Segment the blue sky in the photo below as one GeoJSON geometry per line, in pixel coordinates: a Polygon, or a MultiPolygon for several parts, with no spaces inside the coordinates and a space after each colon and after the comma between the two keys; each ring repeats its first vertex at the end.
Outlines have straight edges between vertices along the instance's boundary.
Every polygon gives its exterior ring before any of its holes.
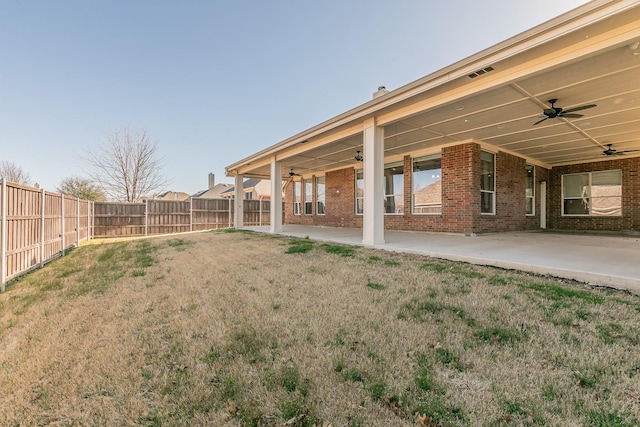
{"type": "Polygon", "coordinates": [[[215,172],[217,182],[234,182],[224,175],[223,167],[365,102],[381,84],[393,90],[587,2],[576,0],[485,0],[477,3],[466,0],[330,0],[316,1],[292,0],[172,0],[75,0],[0,0],[0,160],[11,160],[30,174],[33,180],[52,192],[64,177],[87,174],[81,156],[87,149],[104,143],[107,132],[122,128],[145,129],[158,144],[158,154],[165,158],[164,174],[171,184],[165,189],[193,193],[206,187],[208,172],[215,172]]]}

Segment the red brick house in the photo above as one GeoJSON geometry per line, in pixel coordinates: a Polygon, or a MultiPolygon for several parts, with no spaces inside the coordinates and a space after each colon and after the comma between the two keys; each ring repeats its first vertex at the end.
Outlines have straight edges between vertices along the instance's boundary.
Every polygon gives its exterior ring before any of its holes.
{"type": "Polygon", "coordinates": [[[447,232],[466,234],[540,229],[640,232],[640,24],[640,2],[596,0],[441,70],[390,92],[381,87],[370,101],[228,166],[225,173],[240,182],[245,178],[267,178],[274,184],[286,179],[284,200],[273,190],[271,230],[278,233],[282,223],[363,228],[363,244],[384,243],[384,229],[447,232]]]}

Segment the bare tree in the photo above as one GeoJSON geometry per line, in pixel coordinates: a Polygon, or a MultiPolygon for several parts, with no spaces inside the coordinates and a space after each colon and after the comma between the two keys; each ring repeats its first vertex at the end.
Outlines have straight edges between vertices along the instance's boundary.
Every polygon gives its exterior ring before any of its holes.
{"type": "Polygon", "coordinates": [[[0,161],[0,178],[4,178],[8,181],[19,184],[26,185],[31,185],[31,179],[30,175],[17,165],[13,162],[9,161],[0,161]]]}
{"type": "Polygon", "coordinates": [[[105,201],[105,195],[101,188],[89,179],[73,176],[63,179],[57,186],[56,191],[63,194],[79,198],[84,200],[95,201],[105,201]]]}
{"type": "Polygon", "coordinates": [[[89,173],[93,181],[97,183],[109,199],[120,201],[134,202],[159,190],[167,184],[161,173],[163,159],[157,156],[157,142],[152,142],[145,129],[138,132],[126,128],[108,133],[106,143],[94,151],[88,151],[85,159],[92,168],[89,173]]]}

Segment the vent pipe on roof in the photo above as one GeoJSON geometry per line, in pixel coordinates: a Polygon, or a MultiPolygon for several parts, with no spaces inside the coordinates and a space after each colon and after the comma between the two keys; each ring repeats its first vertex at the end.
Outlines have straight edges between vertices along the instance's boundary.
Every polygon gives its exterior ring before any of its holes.
{"type": "Polygon", "coordinates": [[[375,99],[388,93],[389,93],[385,86],[379,86],[377,91],[373,93],[373,99],[375,99]]]}
{"type": "Polygon", "coordinates": [[[214,187],[215,185],[215,176],[213,173],[209,173],[208,176],[208,188],[210,189],[214,187]]]}

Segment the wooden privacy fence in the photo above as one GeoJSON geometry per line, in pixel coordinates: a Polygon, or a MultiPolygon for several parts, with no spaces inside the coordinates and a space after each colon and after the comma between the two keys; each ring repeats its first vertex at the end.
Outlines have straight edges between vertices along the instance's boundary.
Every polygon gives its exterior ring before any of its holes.
{"type": "Polygon", "coordinates": [[[63,255],[66,250],[92,237],[92,202],[17,184],[2,179],[0,193],[0,267],[1,291],[4,291],[6,282],[59,256],[63,255]]]}
{"type": "MultiPolygon", "coordinates": [[[[233,227],[234,205],[230,199],[219,199],[191,198],[185,201],[148,200],[142,203],[94,202],[94,222],[93,237],[140,236],[158,234],[165,234],[233,227]]],[[[243,219],[244,225],[251,226],[270,225],[270,202],[262,200],[243,200],[243,206],[244,214],[243,219]]]]}
{"type": "MultiPolygon", "coordinates": [[[[234,205],[230,199],[191,198],[186,201],[149,200],[142,203],[91,202],[39,189],[8,182],[2,178],[0,192],[0,291],[4,291],[7,282],[64,254],[67,249],[94,237],[142,236],[156,234],[163,234],[233,227],[234,205]]],[[[244,225],[251,226],[270,225],[270,201],[244,200],[244,225]]]]}

